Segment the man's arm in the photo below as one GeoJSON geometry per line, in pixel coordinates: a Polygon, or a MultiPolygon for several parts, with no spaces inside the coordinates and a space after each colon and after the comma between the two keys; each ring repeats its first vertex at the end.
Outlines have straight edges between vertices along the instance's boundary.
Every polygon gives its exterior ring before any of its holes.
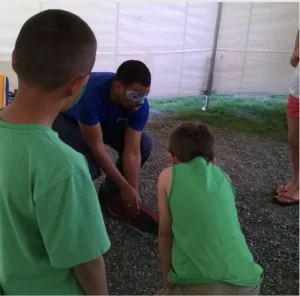
{"type": "Polygon", "coordinates": [[[88,84],[85,90],[83,95],[79,101],[77,105],[77,117],[80,128],[84,139],[95,159],[101,168],[111,180],[120,190],[128,184],[115,165],[113,161],[111,156],[107,150],[103,142],[102,130],[99,121],[99,108],[101,108],[98,103],[100,94],[91,86],[88,84]]]}
{"type": "Polygon", "coordinates": [[[172,265],[171,257],[172,257],[173,234],[172,229],[172,220],[170,211],[168,203],[168,196],[172,180],[172,166],[162,171],[159,177],[158,184],[158,197],[159,219],[159,232],[158,243],[161,265],[163,279],[163,283],[164,287],[169,286],[168,275],[172,265]]]}
{"type": "Polygon", "coordinates": [[[102,169],[110,179],[118,188],[120,192],[123,201],[127,210],[132,216],[136,216],[139,212],[139,202],[140,200],[138,192],[134,188],[122,175],[114,163],[111,156],[107,150],[103,141],[103,137],[101,127],[99,123],[95,125],[91,126],[84,125],[79,122],[80,127],[85,141],[93,155],[96,161],[102,169]]]}
{"type": "Polygon", "coordinates": [[[99,123],[95,125],[91,126],[85,125],[79,122],[79,125],[85,141],[93,155],[96,161],[104,172],[117,187],[120,191],[129,184],[119,171],[113,161],[111,156],[107,150],[103,141],[102,129],[99,123]]]}
{"type": "Polygon", "coordinates": [[[295,68],[298,65],[299,61],[299,30],[298,30],[295,42],[294,50],[292,56],[290,60],[291,65],[295,68]]]}
{"type": "Polygon", "coordinates": [[[131,114],[128,118],[127,127],[125,133],[125,138],[123,158],[123,169],[124,175],[127,181],[139,192],[140,177],[141,163],[141,141],[142,133],[147,122],[149,114],[149,104],[147,98],[143,105],[136,111],[131,113],[131,114]]]}
{"type": "Polygon", "coordinates": [[[140,177],[141,157],[140,147],[141,143],[141,138],[142,132],[133,130],[128,125],[125,132],[125,146],[123,156],[123,168],[124,176],[129,183],[139,192],[140,177]]]}

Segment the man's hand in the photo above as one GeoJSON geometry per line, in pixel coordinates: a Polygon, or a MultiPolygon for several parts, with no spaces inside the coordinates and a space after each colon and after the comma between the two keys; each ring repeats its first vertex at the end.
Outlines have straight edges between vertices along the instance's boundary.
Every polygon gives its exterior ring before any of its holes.
{"type": "Polygon", "coordinates": [[[141,201],[139,194],[130,184],[127,185],[121,189],[120,194],[122,199],[124,203],[124,205],[129,214],[134,217],[138,215],[139,213],[139,204],[141,201]]]}

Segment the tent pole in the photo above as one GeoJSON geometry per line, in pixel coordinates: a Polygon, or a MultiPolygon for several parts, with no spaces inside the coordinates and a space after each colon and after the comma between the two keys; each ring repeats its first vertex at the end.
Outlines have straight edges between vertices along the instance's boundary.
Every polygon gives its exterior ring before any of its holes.
{"type": "Polygon", "coordinates": [[[210,101],[212,93],[213,76],[215,63],[215,60],[217,48],[219,33],[221,19],[223,4],[223,2],[218,2],[218,7],[216,20],[214,36],[212,52],[210,67],[206,91],[204,93],[206,96],[205,104],[202,109],[204,111],[208,111],[210,105],[210,101]]]}

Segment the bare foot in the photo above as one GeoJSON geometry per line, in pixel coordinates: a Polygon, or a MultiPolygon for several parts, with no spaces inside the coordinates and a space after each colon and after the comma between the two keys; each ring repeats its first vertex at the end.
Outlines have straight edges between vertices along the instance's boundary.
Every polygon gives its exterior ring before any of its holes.
{"type": "Polygon", "coordinates": [[[276,190],[276,192],[278,195],[285,192],[290,191],[288,190],[292,189],[293,186],[295,186],[294,182],[291,182],[286,185],[283,185],[279,186],[276,190]]]}
{"type": "Polygon", "coordinates": [[[279,202],[289,204],[295,203],[299,202],[299,184],[290,186],[288,191],[283,191],[275,197],[279,202]]]}

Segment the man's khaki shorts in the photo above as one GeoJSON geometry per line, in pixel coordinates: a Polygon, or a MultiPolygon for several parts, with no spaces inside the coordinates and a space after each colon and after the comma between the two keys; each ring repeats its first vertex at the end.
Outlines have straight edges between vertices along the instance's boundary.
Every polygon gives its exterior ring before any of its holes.
{"type": "Polygon", "coordinates": [[[171,285],[158,291],[157,295],[259,295],[260,290],[260,286],[248,287],[244,287],[228,284],[222,284],[208,285],[205,284],[201,285],[171,285]]]}

